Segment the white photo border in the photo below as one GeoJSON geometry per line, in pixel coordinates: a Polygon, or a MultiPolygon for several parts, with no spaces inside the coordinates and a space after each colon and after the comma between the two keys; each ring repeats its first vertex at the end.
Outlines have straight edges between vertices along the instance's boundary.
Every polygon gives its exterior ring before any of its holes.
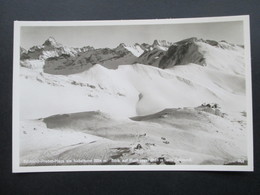
{"type": "Polygon", "coordinates": [[[160,19],[138,20],[117,20],[95,21],[14,21],[13,64],[13,100],[12,143],[12,169],[13,173],[38,172],[58,172],[81,171],[253,171],[253,127],[252,104],[252,92],[251,69],[250,37],[250,26],[249,15],[244,15],[240,16],[212,17],[175,19],[160,19]],[[223,22],[231,22],[234,21],[239,21],[243,22],[244,34],[245,61],[246,67],[246,76],[247,120],[247,149],[248,165],[137,165],[139,166],[131,165],[84,165],[52,166],[33,166],[23,167],[19,165],[20,160],[19,125],[20,121],[19,110],[20,106],[19,101],[20,96],[19,75],[20,45],[20,37],[21,27],[30,26],[86,26],[96,26],[135,25],[168,24],[187,24],[223,22]]]}

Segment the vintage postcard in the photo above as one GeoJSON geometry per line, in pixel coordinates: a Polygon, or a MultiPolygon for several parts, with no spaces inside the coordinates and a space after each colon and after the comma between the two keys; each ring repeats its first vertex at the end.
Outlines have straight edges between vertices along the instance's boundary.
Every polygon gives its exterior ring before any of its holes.
{"type": "Polygon", "coordinates": [[[225,17],[174,19],[103,21],[14,21],[13,101],[13,172],[97,171],[142,170],[154,171],[159,170],[244,171],[253,171],[253,144],[251,74],[249,16],[231,16],[225,17]]]}

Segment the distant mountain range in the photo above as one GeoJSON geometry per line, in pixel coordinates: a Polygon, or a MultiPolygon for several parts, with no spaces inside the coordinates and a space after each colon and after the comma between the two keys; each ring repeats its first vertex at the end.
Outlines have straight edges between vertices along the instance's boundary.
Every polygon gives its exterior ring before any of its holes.
{"type": "MultiPolygon", "coordinates": [[[[236,50],[242,50],[243,46],[227,43],[226,41],[202,40],[194,37],[173,43],[163,40],[156,40],[150,45],[146,43],[130,45],[126,45],[123,43],[119,44],[116,48],[100,48],[96,49],[90,46],[86,46],[81,48],[66,47],[59,43],[53,38],[53,37],[49,37],[42,45],[31,47],[28,51],[21,47],[20,52],[21,66],[32,68],[39,66],[38,68],[43,68],[45,73],[67,75],[82,72],[88,69],[94,65],[99,64],[110,69],[117,69],[119,65],[124,65],[140,63],[141,64],[155,66],[163,69],[177,65],[183,65],[192,63],[204,66],[212,64],[208,55],[210,50],[216,50],[219,55],[221,55],[217,61],[223,58],[228,58],[228,56],[236,58],[238,57],[231,54],[236,50]],[[38,65],[34,65],[36,61],[38,65]],[[40,64],[38,60],[42,61],[40,64]]],[[[217,64],[215,60],[213,64],[217,64]]],[[[238,70],[238,74],[242,72],[238,70]]]]}

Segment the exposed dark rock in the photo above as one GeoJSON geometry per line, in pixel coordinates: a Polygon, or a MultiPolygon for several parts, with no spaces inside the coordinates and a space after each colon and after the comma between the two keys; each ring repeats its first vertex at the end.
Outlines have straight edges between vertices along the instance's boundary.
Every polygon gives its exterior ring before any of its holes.
{"type": "Polygon", "coordinates": [[[141,144],[139,144],[133,149],[142,149],[142,148],[141,144]]]}
{"type": "Polygon", "coordinates": [[[167,52],[161,59],[159,63],[159,67],[164,69],[170,66],[181,65],[183,65],[191,63],[199,64],[204,66],[206,63],[204,56],[199,51],[198,45],[194,42],[199,41],[195,38],[191,38],[189,39],[183,40],[174,44],[170,46],[167,52]]]}

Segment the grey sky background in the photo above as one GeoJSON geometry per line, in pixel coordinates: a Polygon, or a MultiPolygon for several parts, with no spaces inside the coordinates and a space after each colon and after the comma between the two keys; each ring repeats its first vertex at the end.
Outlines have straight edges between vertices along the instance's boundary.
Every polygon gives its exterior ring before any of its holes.
{"type": "Polygon", "coordinates": [[[240,44],[244,44],[243,33],[243,23],[239,21],[233,22],[223,22],[188,24],[178,24],[130,25],[108,26],[78,26],[56,27],[21,27],[21,46],[27,49],[33,46],[43,44],[48,37],[54,37],[57,41],[65,46],[74,47],[92,46],[95,48],[103,48],[105,47],[114,48],[121,43],[124,43],[128,45],[132,45],[135,43],[145,43],[152,44],[155,39],[173,42],[192,37],[196,37],[205,39],[209,39],[219,41],[224,40],[231,43],[240,44]]]}

